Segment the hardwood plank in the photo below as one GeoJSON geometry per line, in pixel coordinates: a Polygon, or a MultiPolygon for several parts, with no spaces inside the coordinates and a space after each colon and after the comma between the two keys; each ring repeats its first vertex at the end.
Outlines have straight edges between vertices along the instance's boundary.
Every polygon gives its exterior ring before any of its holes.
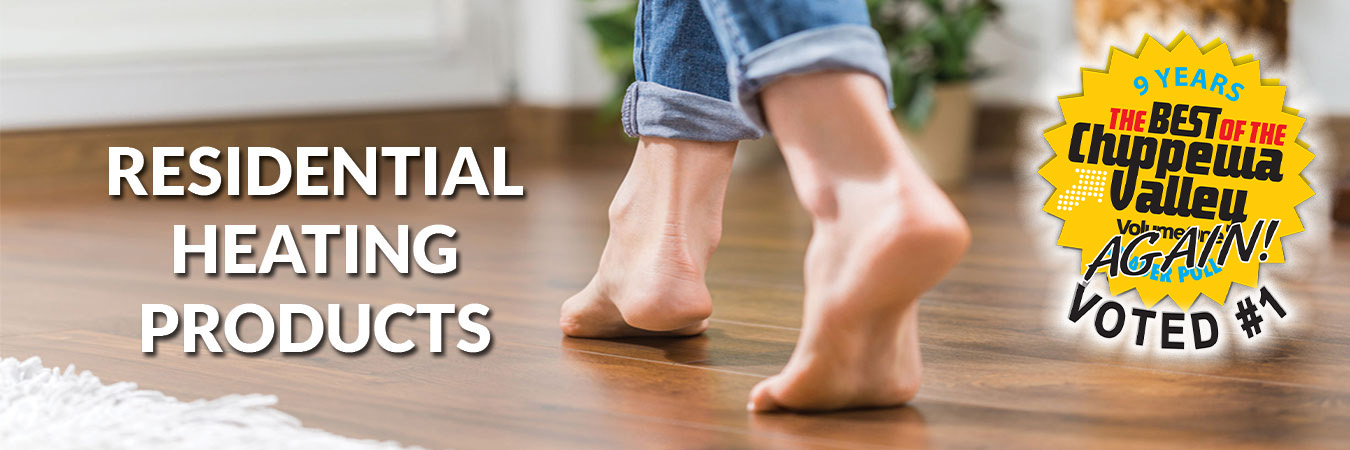
{"type": "MultiPolygon", "coordinates": [[[[1091,345],[1082,335],[1057,327],[1068,299],[1057,287],[1064,269],[1029,261],[1025,251],[1035,234],[1016,219],[1017,192],[1004,182],[978,184],[954,194],[976,233],[972,251],[950,277],[923,298],[920,323],[927,378],[916,403],[906,408],[821,415],[747,415],[743,405],[750,386],[781,368],[791,351],[801,318],[801,261],[811,229],[781,172],[738,174],[731,183],[723,243],[710,265],[709,281],[717,312],[706,336],[683,339],[580,340],[563,338],[556,327],[558,304],[590,278],[606,235],[605,206],[621,174],[613,170],[537,168],[518,173],[531,194],[527,201],[352,198],[340,201],[249,200],[155,201],[108,199],[99,187],[78,187],[77,204],[4,200],[0,228],[0,352],[7,356],[41,355],[49,365],[74,363],[112,381],[128,380],[189,399],[245,392],[275,393],[282,408],[314,426],[345,434],[430,446],[776,447],[1171,446],[1188,445],[1330,447],[1350,438],[1350,303],[1342,301],[1349,295],[1350,232],[1335,231],[1323,267],[1284,283],[1298,318],[1269,338],[1265,352],[1226,352],[1201,360],[1135,354],[1116,347],[1091,345]],[[139,354],[139,303],[206,303],[225,309],[248,301],[271,307],[280,303],[483,303],[492,306],[493,348],[485,355],[388,355],[377,349],[352,358],[325,348],[305,355],[182,355],[170,339],[153,358],[139,354]],[[463,258],[456,276],[297,276],[284,271],[269,277],[174,276],[171,272],[171,224],[189,225],[244,223],[266,230],[277,224],[325,223],[381,225],[447,223],[461,231],[455,243],[463,258]]],[[[399,320],[391,333],[426,345],[427,323],[399,320]]]]}

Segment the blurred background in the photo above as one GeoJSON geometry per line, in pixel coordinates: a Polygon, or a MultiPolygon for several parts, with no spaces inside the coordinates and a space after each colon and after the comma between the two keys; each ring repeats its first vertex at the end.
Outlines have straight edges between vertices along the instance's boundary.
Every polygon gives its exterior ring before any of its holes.
{"type": "MultiPolygon", "coordinates": [[[[235,145],[394,145],[391,139],[415,145],[509,145],[539,161],[627,160],[626,142],[615,120],[614,101],[631,77],[632,1],[620,0],[118,0],[4,0],[0,2],[0,138],[5,162],[0,167],[10,191],[40,185],[49,174],[103,169],[103,161],[89,155],[111,145],[235,145]]],[[[1350,41],[1350,2],[1327,0],[1027,0],[969,1],[867,0],[875,23],[889,49],[895,66],[896,116],[931,173],[948,186],[977,178],[1009,176],[1018,162],[1018,149],[1034,147],[1046,112],[1055,113],[1054,96],[1078,91],[1076,66],[1102,66],[1108,44],[1135,46],[1142,31],[1155,31],[1169,38],[1184,25],[1205,42],[1217,34],[1193,31],[1198,27],[1219,31],[1236,49],[1257,51],[1265,69],[1296,76],[1290,103],[1309,112],[1321,125],[1323,150],[1350,138],[1350,66],[1338,44],[1350,41]]],[[[741,166],[766,166],[775,156],[766,143],[748,143],[741,166]]],[[[1345,163],[1324,168],[1333,180],[1347,174],[1345,163]]]]}

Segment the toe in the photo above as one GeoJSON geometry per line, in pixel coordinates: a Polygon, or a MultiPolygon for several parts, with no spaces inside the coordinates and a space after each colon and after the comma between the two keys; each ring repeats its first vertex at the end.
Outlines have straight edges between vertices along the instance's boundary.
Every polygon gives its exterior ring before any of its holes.
{"type": "Polygon", "coordinates": [[[565,335],[573,337],[602,337],[611,331],[612,324],[618,317],[618,312],[611,303],[598,296],[592,286],[588,286],[564,302],[561,308],[559,322],[560,327],[565,335]]]}
{"type": "Polygon", "coordinates": [[[751,391],[749,401],[747,405],[747,410],[753,412],[764,412],[778,410],[780,407],[773,393],[775,387],[780,376],[773,376],[758,383],[751,391]]]}

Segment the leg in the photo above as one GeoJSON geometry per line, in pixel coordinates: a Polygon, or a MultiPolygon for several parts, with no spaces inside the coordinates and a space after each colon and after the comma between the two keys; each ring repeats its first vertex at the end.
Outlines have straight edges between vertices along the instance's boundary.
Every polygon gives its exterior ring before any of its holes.
{"type": "Polygon", "coordinates": [[[737,103],[750,118],[774,131],[801,201],[813,218],[813,234],[805,262],[806,293],[802,331],[792,357],[782,372],[754,387],[748,407],[753,410],[818,410],[898,405],[913,398],[922,373],[917,334],[917,299],[956,263],[970,240],[964,220],[940,190],[923,173],[905,148],[888,106],[889,65],[861,0],[821,1],[702,0],[728,61],[737,103]]]}
{"type": "Polygon", "coordinates": [[[800,200],[813,217],[813,235],[808,250],[805,271],[806,294],[802,332],[790,361],[783,372],[762,382],[753,390],[749,407],[754,410],[791,409],[830,409],[898,405],[911,399],[917,391],[922,371],[917,332],[917,297],[935,284],[958,261],[969,241],[969,233],[960,214],[921,170],[905,148],[885,102],[882,86],[875,78],[857,73],[835,72],[791,77],[773,84],[763,92],[763,105],[787,162],[800,200]]]}
{"type": "Polygon", "coordinates": [[[565,334],[576,337],[612,337],[638,335],[691,335],[704,331],[712,302],[704,280],[704,269],[720,238],[723,197],[735,149],[735,140],[759,137],[760,131],[730,103],[725,64],[706,18],[696,3],[678,0],[646,0],[640,3],[634,55],[637,82],[628,88],[622,117],[626,133],[641,137],[634,161],[610,208],[610,235],[593,281],[563,304],[560,324],[565,334]]]}

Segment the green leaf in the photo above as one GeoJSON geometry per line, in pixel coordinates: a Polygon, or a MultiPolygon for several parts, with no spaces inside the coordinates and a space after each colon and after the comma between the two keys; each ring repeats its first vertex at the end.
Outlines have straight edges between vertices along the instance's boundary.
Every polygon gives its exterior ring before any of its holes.
{"type": "Polygon", "coordinates": [[[935,81],[931,78],[924,77],[917,80],[914,95],[903,111],[903,116],[907,125],[912,129],[918,130],[926,126],[932,114],[935,104],[935,81]]]}
{"type": "Polygon", "coordinates": [[[586,23],[595,37],[596,43],[596,50],[601,61],[614,76],[615,84],[608,99],[601,107],[597,118],[611,123],[619,118],[622,102],[627,86],[635,81],[633,61],[633,53],[635,29],[635,19],[639,5],[635,1],[620,7],[607,9],[590,14],[586,19],[586,23]]]}

